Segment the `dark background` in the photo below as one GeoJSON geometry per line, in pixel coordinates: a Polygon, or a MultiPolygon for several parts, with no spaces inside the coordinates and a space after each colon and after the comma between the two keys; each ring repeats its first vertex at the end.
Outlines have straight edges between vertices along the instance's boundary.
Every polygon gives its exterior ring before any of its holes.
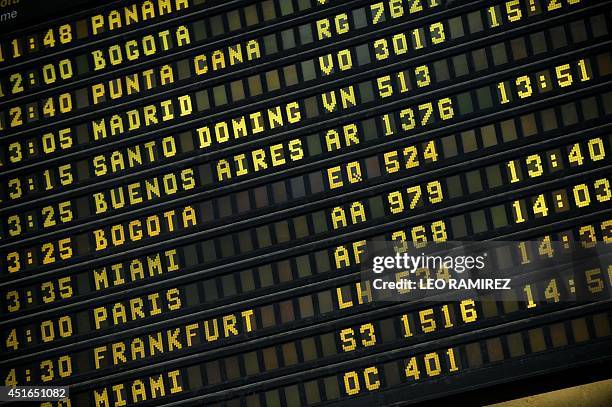
{"type": "MultiPolygon", "coordinates": [[[[0,22],[0,33],[3,34],[9,31],[23,28],[41,23],[70,14],[74,14],[78,10],[86,10],[97,5],[101,5],[111,3],[121,3],[117,1],[91,0],[19,0],[17,4],[5,6],[0,8],[0,14],[9,13],[15,10],[17,14],[16,18],[0,22]]],[[[4,0],[9,3],[16,0],[4,0]]]]}
{"type": "MultiPolygon", "coordinates": [[[[480,406],[519,398],[563,388],[611,378],[612,372],[610,362],[603,362],[593,366],[575,368],[542,376],[530,378],[458,394],[419,404],[423,406],[480,406]]],[[[0,8],[0,15],[17,11],[17,17],[0,23],[0,34],[4,34],[10,31],[33,27],[38,24],[47,24],[51,20],[71,15],[87,14],[87,10],[93,7],[114,3],[121,4],[121,0],[18,0],[18,3],[0,8]]],[[[520,406],[522,401],[516,401],[513,405],[520,406]]],[[[9,3],[17,0],[5,0],[9,3]]]]}

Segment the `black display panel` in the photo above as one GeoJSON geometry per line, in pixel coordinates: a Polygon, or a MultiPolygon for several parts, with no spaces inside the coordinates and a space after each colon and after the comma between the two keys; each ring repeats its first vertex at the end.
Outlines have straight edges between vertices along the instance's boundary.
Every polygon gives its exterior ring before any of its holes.
{"type": "MultiPolygon", "coordinates": [[[[62,4],[44,14],[38,2],[1,2],[0,51],[0,376],[5,386],[67,385],[70,399],[39,403],[45,406],[200,405],[227,406],[396,405],[442,400],[477,390],[491,397],[499,383],[541,377],[583,366],[610,366],[612,264],[606,250],[612,239],[610,168],[612,97],[611,2],[580,0],[348,0],[152,0],[62,4]],[[507,260],[516,269],[511,290],[454,299],[433,295],[423,301],[375,302],[370,282],[362,279],[364,255],[372,240],[385,240],[405,249],[450,242],[510,241],[507,260]],[[599,265],[576,261],[575,250],[603,248],[599,265]]],[[[453,275],[440,271],[434,277],[448,280],[453,275]]],[[[514,398],[499,391],[498,400],[514,398]]]]}

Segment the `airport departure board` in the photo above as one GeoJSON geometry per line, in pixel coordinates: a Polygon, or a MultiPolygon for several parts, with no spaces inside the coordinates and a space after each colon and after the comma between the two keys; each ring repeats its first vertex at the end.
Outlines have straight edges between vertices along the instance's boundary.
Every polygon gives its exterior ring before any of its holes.
{"type": "Polygon", "coordinates": [[[0,10],[0,386],[69,386],[69,399],[31,403],[45,407],[192,406],[230,407],[375,406],[417,404],[517,380],[612,361],[612,265],[573,267],[571,275],[560,272],[564,247],[611,244],[612,1],[580,0],[130,0],[73,5],[32,23],[10,24],[29,12],[43,16],[53,2],[4,1],[0,10]],[[490,294],[487,302],[473,299],[375,302],[370,283],[361,279],[362,256],[372,238],[407,246],[452,241],[514,241],[523,267],[536,257],[546,258],[547,270],[534,267],[516,277],[514,288],[490,294]]]}

